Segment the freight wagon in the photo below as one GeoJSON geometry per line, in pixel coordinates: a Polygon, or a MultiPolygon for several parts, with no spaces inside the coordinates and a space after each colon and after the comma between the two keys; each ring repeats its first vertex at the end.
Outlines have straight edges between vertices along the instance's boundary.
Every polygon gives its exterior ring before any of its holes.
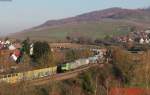
{"type": "Polygon", "coordinates": [[[56,65],[55,67],[51,67],[37,70],[30,71],[19,73],[9,74],[2,76],[1,77],[0,82],[14,83],[25,80],[31,80],[40,78],[48,76],[55,74],[56,74],[57,69],[56,65]]]}
{"type": "Polygon", "coordinates": [[[57,70],[59,74],[60,73],[71,70],[75,69],[82,66],[87,65],[89,64],[89,60],[87,59],[79,59],[72,62],[69,62],[64,64],[60,64],[57,66],[57,70]]]}
{"type": "Polygon", "coordinates": [[[98,54],[95,55],[91,57],[79,59],[72,62],[67,63],[63,64],[59,64],[57,67],[57,72],[59,73],[62,72],[60,73],[67,71],[75,69],[85,65],[99,63],[103,63],[104,61],[104,52],[100,50],[98,50],[98,54]]]}
{"type": "Polygon", "coordinates": [[[83,66],[90,64],[98,63],[99,57],[98,56],[94,56],[94,57],[85,58],[76,60],[72,62],[64,64],[61,64],[57,66],[58,72],[58,73],[67,71],[75,69],[80,67],[83,66]]]}

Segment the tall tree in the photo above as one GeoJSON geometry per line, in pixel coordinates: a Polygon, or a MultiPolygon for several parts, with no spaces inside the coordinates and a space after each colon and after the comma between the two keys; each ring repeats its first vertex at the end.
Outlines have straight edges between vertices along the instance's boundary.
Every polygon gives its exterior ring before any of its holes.
{"type": "Polygon", "coordinates": [[[38,41],[34,43],[33,48],[33,59],[35,62],[40,64],[41,65],[48,65],[49,62],[51,58],[50,56],[51,54],[51,50],[49,44],[46,42],[42,42],[38,41]]]}
{"type": "Polygon", "coordinates": [[[23,51],[27,54],[29,55],[30,49],[30,38],[28,36],[22,43],[23,51]]]}

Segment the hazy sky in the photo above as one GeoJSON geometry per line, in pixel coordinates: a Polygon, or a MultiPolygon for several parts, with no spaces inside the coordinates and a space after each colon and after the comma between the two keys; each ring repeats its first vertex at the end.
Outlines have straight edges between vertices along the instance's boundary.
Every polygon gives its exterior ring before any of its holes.
{"type": "Polygon", "coordinates": [[[150,0],[13,0],[10,2],[6,0],[6,3],[4,0],[2,1],[0,0],[0,35],[8,33],[17,32],[43,23],[48,20],[54,19],[58,19],[68,17],[73,16],[84,13],[89,12],[95,10],[99,10],[108,8],[113,7],[132,8],[144,8],[150,6],[150,0]]]}

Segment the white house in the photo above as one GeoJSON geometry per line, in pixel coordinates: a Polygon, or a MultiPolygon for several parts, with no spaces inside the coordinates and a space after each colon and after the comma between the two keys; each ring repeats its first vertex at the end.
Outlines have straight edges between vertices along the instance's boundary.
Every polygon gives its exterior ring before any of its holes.
{"type": "Polygon", "coordinates": [[[145,42],[146,44],[150,43],[150,40],[148,39],[146,39],[145,42]]]}
{"type": "Polygon", "coordinates": [[[141,44],[145,43],[144,42],[144,39],[142,37],[139,42],[141,44]]]}

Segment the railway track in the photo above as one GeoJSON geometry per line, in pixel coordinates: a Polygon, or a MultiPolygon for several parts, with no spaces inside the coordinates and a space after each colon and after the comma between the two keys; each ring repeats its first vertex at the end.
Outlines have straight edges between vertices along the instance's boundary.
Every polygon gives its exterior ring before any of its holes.
{"type": "Polygon", "coordinates": [[[73,78],[80,74],[81,72],[85,71],[90,68],[93,67],[100,65],[98,64],[93,64],[91,65],[86,66],[82,67],[81,67],[77,69],[63,73],[53,75],[46,77],[41,78],[34,80],[27,81],[27,84],[34,85],[40,85],[48,83],[54,81],[59,81],[68,79],[73,78]]]}

